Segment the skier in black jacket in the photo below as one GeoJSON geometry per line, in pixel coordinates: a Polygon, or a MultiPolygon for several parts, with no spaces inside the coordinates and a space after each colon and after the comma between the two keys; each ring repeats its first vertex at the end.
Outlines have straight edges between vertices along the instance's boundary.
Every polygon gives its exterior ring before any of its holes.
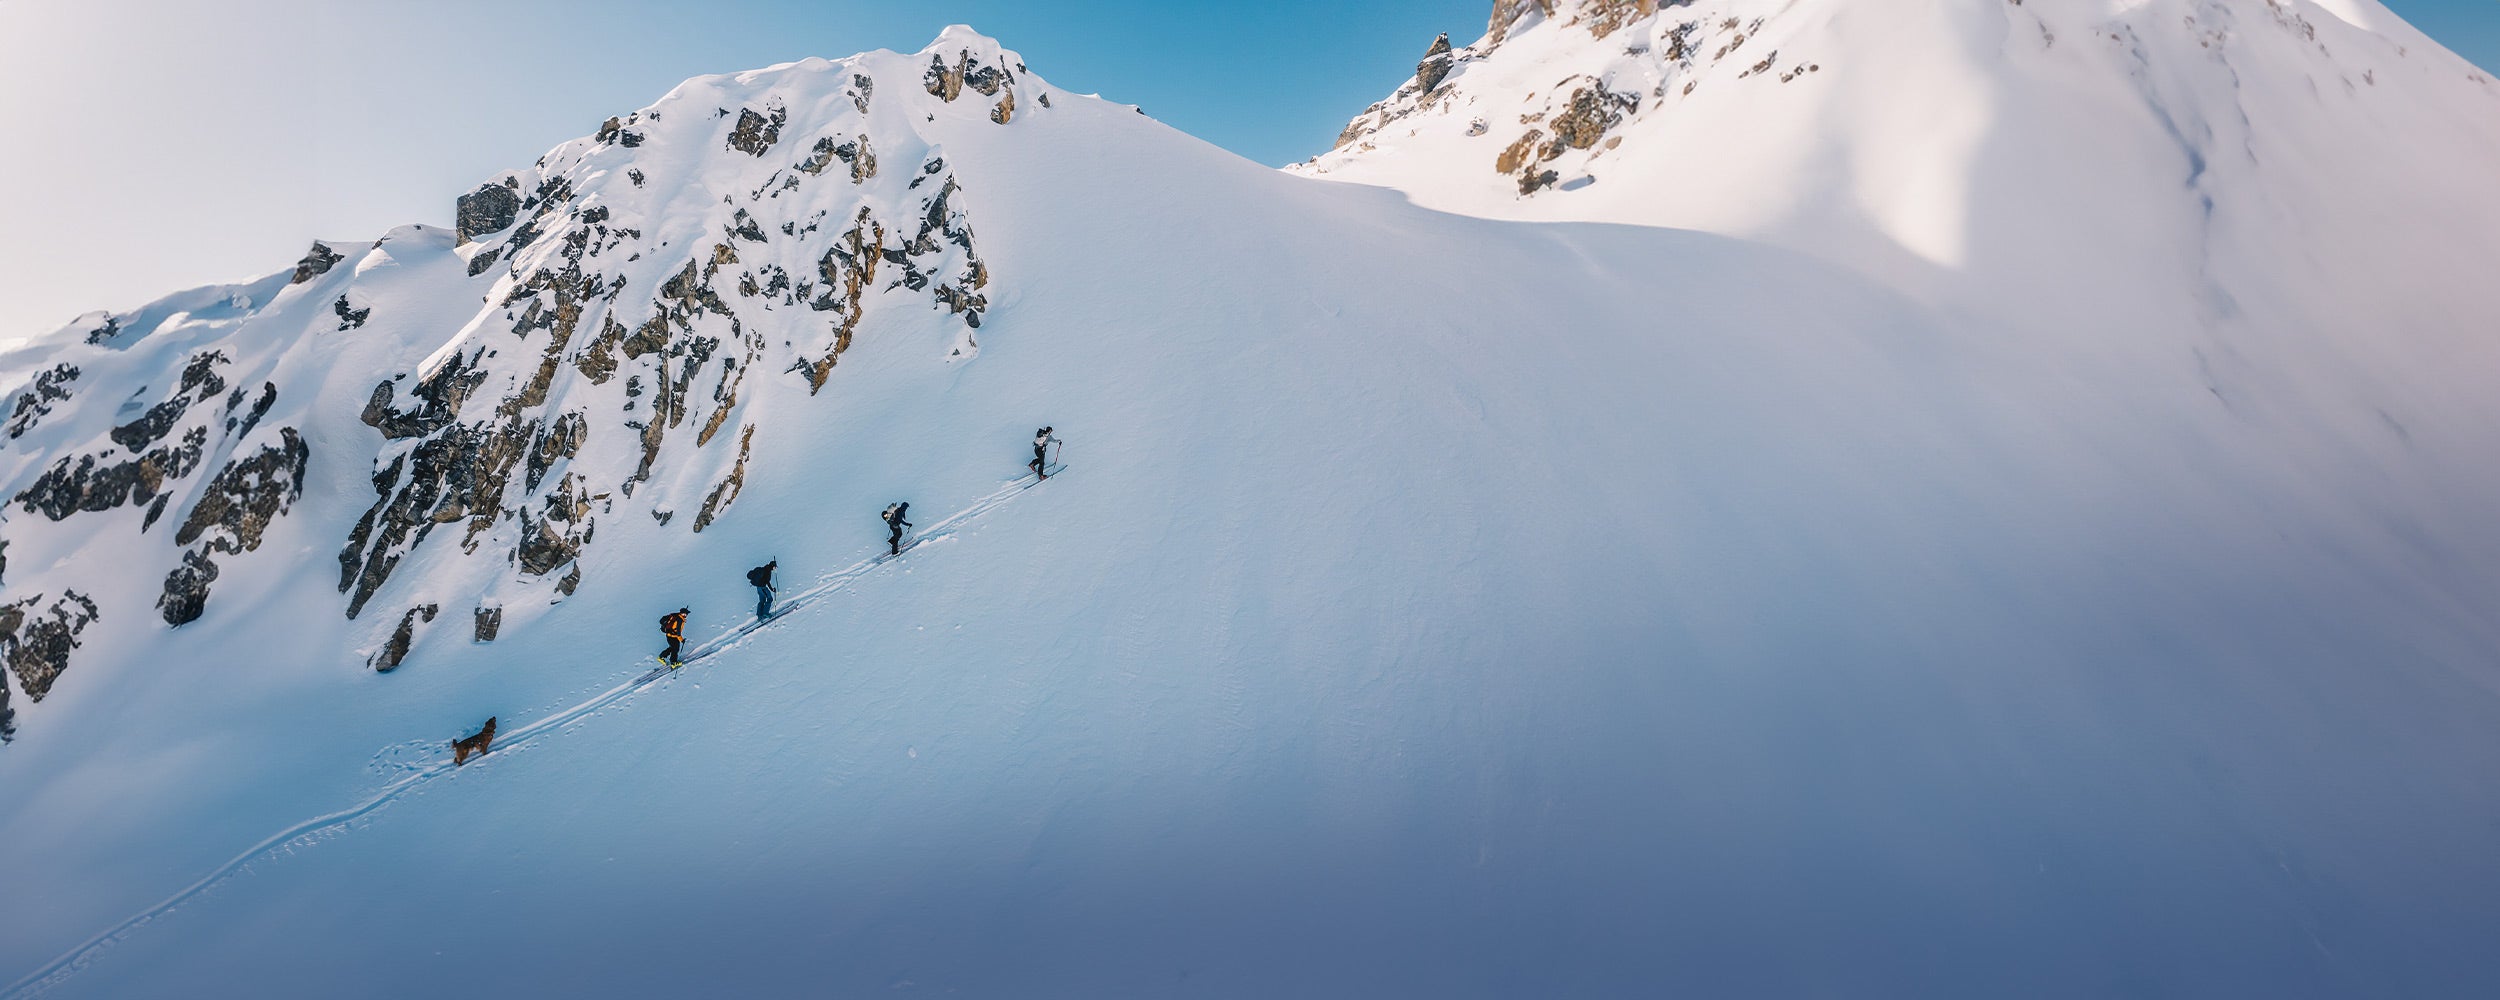
{"type": "Polygon", "coordinates": [[[899,555],[899,550],[904,531],[912,525],[905,518],[907,514],[908,502],[899,502],[886,509],[882,516],[891,531],[889,542],[891,555],[899,555]]]}
{"type": "Polygon", "coordinates": [[[750,570],[747,579],[756,589],[758,602],[756,616],[759,622],[771,616],[773,599],[776,591],[773,574],[777,564],[777,559],[750,570]]]}
{"type": "Polygon", "coordinates": [[[1053,435],[1053,427],[1046,426],[1037,430],[1033,444],[1035,457],[1028,463],[1028,467],[1036,474],[1038,481],[1047,479],[1046,469],[1048,460],[1047,448],[1058,440],[1053,435]]]}
{"type": "Polygon", "coordinates": [[[667,645],[659,658],[672,669],[681,665],[681,647],[683,640],[683,631],[689,615],[689,609],[680,607],[676,612],[663,616],[660,621],[661,629],[667,640],[667,645]]]}

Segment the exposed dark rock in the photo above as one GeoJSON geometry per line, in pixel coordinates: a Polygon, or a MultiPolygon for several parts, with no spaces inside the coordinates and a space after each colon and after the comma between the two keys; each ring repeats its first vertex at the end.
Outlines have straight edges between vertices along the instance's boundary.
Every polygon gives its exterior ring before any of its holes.
{"type": "MultiPolygon", "coordinates": [[[[1582,0],[1579,12],[1579,23],[1595,37],[1604,38],[1636,20],[1654,14],[1661,4],[1657,0],[1582,0]]],[[[1689,0],[1669,0],[1669,7],[1679,3],[1689,3],[1689,0]]]]}
{"type": "Polygon", "coordinates": [[[559,417],[541,434],[536,437],[529,452],[525,473],[525,489],[535,492],[541,484],[545,475],[557,461],[574,456],[587,435],[588,421],[581,412],[568,412],[559,417]]]}
{"type": "MultiPolygon", "coordinates": [[[[229,415],[227,427],[230,436],[238,438],[249,433],[274,404],[277,398],[277,390],[274,382],[265,382],[262,392],[246,415],[238,421],[229,415]]],[[[239,399],[230,398],[228,405],[229,412],[239,403],[239,399]]],[[[236,389],[236,396],[240,396],[242,390],[236,389]]]]}
{"type": "Polygon", "coordinates": [[[334,311],[340,322],[338,329],[342,331],[356,329],[365,323],[372,311],[371,307],[360,309],[353,309],[346,295],[342,295],[334,301],[334,311]]]}
{"type": "Polygon", "coordinates": [[[40,702],[68,665],[71,652],[80,646],[78,639],[83,630],[100,617],[96,603],[75,591],[66,591],[43,612],[34,610],[44,601],[41,593],[0,607],[0,649],[4,649],[8,667],[18,680],[18,687],[34,702],[40,702]]]}
{"type": "Polygon", "coordinates": [[[187,362],[179,384],[179,391],[193,393],[199,398],[205,398],[225,391],[226,383],[216,372],[216,366],[230,362],[223,351],[211,350],[196,354],[187,362]]]}
{"type": "Polygon", "coordinates": [[[117,317],[108,314],[103,316],[96,327],[89,330],[85,337],[85,343],[92,345],[98,345],[110,342],[121,332],[117,317]]]}
{"type": "Polygon", "coordinates": [[[281,428],[282,443],[232,462],[211,481],[176,535],[176,544],[189,545],[207,535],[202,552],[242,553],[256,550],[269,523],[286,513],[300,495],[309,448],[294,427],[281,428]]]}
{"type": "Polygon", "coordinates": [[[617,352],[627,331],[611,314],[602,317],[602,328],[600,333],[575,356],[575,365],[594,385],[603,384],[613,376],[618,364],[617,352]]]}
{"type": "Polygon", "coordinates": [[[1505,39],[1511,24],[1533,7],[1549,18],[1554,14],[1554,0],[1496,0],[1489,22],[1487,40],[1496,44],[1505,39]]]}
{"type": "MultiPolygon", "coordinates": [[[[341,555],[341,591],[351,594],[347,614],[355,618],[396,567],[403,555],[422,542],[435,526],[468,520],[463,547],[474,552],[480,535],[506,516],[505,491],[513,471],[535,440],[538,422],[521,417],[522,403],[534,392],[543,395],[543,387],[527,388],[500,403],[491,419],[467,423],[448,422],[425,434],[412,450],[393,458],[389,467],[374,476],[377,499],[358,523],[341,555]]],[[[552,341],[550,358],[562,343],[552,341]]]]}
{"type": "Polygon", "coordinates": [[[815,145],[809,158],[795,167],[812,175],[820,174],[837,160],[848,165],[851,180],[855,183],[862,183],[876,175],[877,161],[865,134],[847,141],[838,141],[830,136],[820,138],[815,145]]]}
{"type": "Polygon", "coordinates": [[[741,109],[737,123],[727,141],[728,149],[760,157],[777,142],[780,130],[787,117],[786,109],[779,107],[772,107],[769,116],[756,113],[753,109],[741,109]]]}
{"type": "Polygon", "coordinates": [[[498,636],[503,615],[503,608],[499,607],[479,607],[474,610],[474,641],[481,643],[493,642],[498,636]]]}
{"type": "Polygon", "coordinates": [[[984,96],[996,96],[1012,82],[1012,78],[1004,69],[983,64],[967,62],[962,82],[984,96]]]}
{"type": "Polygon", "coordinates": [[[377,651],[369,661],[369,665],[377,672],[388,672],[401,665],[414,642],[419,624],[432,622],[438,611],[438,605],[429,604],[408,609],[404,614],[392,636],[381,650],[377,651]]]}
{"type": "Polygon", "coordinates": [[[1566,109],[1550,121],[1556,136],[1544,155],[1547,160],[1559,155],[1563,148],[1586,149],[1593,147],[1626,115],[1637,109],[1639,98],[1637,94],[1617,94],[1594,84],[1575,90],[1566,109]]]}
{"type": "Polygon", "coordinates": [[[622,130],[623,122],[621,118],[612,116],[605,121],[594,136],[594,141],[601,143],[606,143],[614,141],[622,130]]]}
{"type": "Polygon", "coordinates": [[[1531,128],[1502,151],[1497,157],[1494,169],[1500,174],[1514,174],[1533,163],[1532,157],[1545,137],[1544,132],[1540,129],[1531,128]]]}
{"type": "Polygon", "coordinates": [[[578,561],[574,566],[564,577],[560,578],[556,586],[557,593],[561,596],[571,596],[576,590],[581,581],[581,570],[578,561]]]}
{"type": "Polygon", "coordinates": [[[1428,94],[1449,74],[1454,65],[1454,57],[1447,33],[1443,33],[1438,36],[1416,68],[1416,79],[1418,92],[1428,94]]]}
{"type": "Polygon", "coordinates": [[[219,575],[219,567],[202,552],[186,551],[180,566],[168,574],[157,606],[168,625],[178,627],[201,618],[209,592],[209,586],[219,575]]]}
{"type": "Polygon", "coordinates": [[[113,509],[131,501],[147,502],[161,492],[167,480],[186,478],[199,464],[207,436],[207,428],[197,426],[185,434],[180,447],[160,447],[134,460],[106,465],[99,464],[95,455],[80,456],[73,466],[70,458],[63,458],[13,499],[28,510],[58,521],[80,511],[100,512],[113,509]]]}
{"type": "Polygon", "coordinates": [[[193,401],[186,392],[152,407],[138,419],[113,429],[108,433],[112,440],[133,453],[139,452],[171,431],[193,401]]]}
{"type": "Polygon", "coordinates": [[[500,231],[512,225],[521,209],[520,199],[515,189],[499,183],[488,183],[456,201],[456,230],[459,244],[466,244],[478,236],[500,231]]]}
{"type": "Polygon", "coordinates": [[[967,52],[959,57],[957,65],[948,67],[942,57],[933,54],[931,65],[924,75],[924,87],[928,93],[950,103],[959,98],[964,81],[964,64],[968,57],[967,52]]]}
{"type": "Polygon", "coordinates": [[[322,242],[314,242],[307,253],[299,262],[290,280],[290,284],[301,284],[315,277],[325,274],[345,257],[322,242]]]}
{"type": "Polygon", "coordinates": [[[869,112],[874,86],[873,80],[865,75],[855,74],[853,81],[856,91],[853,97],[855,107],[863,116],[869,112]]]}
{"type": "Polygon", "coordinates": [[[735,500],[742,490],[755,425],[749,424],[742,431],[740,452],[730,475],[710,493],[693,524],[693,531],[698,534],[735,500]]]}
{"type": "Polygon", "coordinates": [[[1015,111],[1014,93],[1011,89],[1001,94],[998,103],[993,107],[990,117],[994,123],[1003,125],[1008,124],[1012,121],[1015,111]]]}
{"type": "Polygon", "coordinates": [[[566,536],[559,524],[549,519],[531,517],[526,508],[522,513],[523,537],[516,554],[520,570],[527,575],[542,576],[573,561],[579,554],[578,541],[566,536]]]}
{"type": "Polygon", "coordinates": [[[414,412],[398,411],[393,404],[395,388],[389,380],[378,383],[359,419],[394,440],[428,434],[449,424],[456,418],[460,408],[483,380],[486,372],[474,366],[474,355],[455,354],[440,368],[418,381],[411,394],[419,405],[414,412]]]}
{"type": "Polygon", "coordinates": [[[13,439],[21,436],[38,425],[53,409],[55,405],[71,398],[70,384],[79,378],[81,369],[67,364],[58,364],[52,368],[38,373],[18,397],[9,420],[8,434],[13,439]]]}

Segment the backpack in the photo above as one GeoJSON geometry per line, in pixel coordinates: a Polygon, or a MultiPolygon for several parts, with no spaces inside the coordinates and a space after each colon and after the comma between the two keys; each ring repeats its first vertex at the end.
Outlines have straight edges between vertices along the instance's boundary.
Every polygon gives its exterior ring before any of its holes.
{"type": "Polygon", "coordinates": [[[770,587],[770,568],[760,566],[750,570],[747,578],[751,585],[758,587],[770,587]]]}

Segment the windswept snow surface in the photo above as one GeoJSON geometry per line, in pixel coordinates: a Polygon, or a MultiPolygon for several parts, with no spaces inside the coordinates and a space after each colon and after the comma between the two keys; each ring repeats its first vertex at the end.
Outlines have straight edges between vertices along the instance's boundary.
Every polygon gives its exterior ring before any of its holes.
{"type": "MultiPolygon", "coordinates": [[[[1104,101],[1052,91],[1053,107],[1007,128],[933,107],[915,127],[962,180],[995,276],[974,359],[947,313],[896,308],[862,332],[821,394],[782,388],[746,403],[758,431],[744,496],[708,530],[604,520],[579,592],[481,646],[435,641],[387,676],[367,671],[333,585],[335,540],[369,500],[365,456],[317,451],[288,557],[178,631],[116,620],[0,754],[0,972],[21,996],[857,995],[904,991],[978,996],[2471,995],[2497,989],[2500,707],[2495,376],[2439,337],[2252,343],[2227,393],[2134,330],[2089,363],[1798,251],[1684,230],[1442,215],[1388,191],[1269,172],[1104,101]],[[811,602],[646,687],[659,613],[692,604],[698,644],[733,630],[752,603],[742,571],[777,556],[789,591],[827,585],[811,602]],[[901,498],[948,531],[884,563],[878,509],[901,498]],[[1066,475],[1006,493],[1041,423],[1068,439],[1066,475]],[[495,714],[503,748],[449,771],[446,744],[495,714]],[[2314,418],[2326,397],[2370,416],[2314,418]]],[[[368,359],[297,419],[349,435],[380,360],[368,359]]],[[[409,237],[407,277],[468,301],[451,249],[409,237]]],[[[737,79],[801,107],[833,73],[802,64],[737,79]]],[[[917,75],[926,55],[862,57],[881,80],[917,75]]]]}

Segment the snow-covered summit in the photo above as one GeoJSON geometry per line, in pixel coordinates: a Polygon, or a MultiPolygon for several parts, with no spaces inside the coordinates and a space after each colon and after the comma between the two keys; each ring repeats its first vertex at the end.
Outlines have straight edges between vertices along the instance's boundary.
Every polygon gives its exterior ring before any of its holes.
{"type": "Polygon", "coordinates": [[[1877,5],[1834,0],[1500,0],[1482,40],[1423,60],[1417,77],[1353,120],[1335,148],[1294,169],[1307,175],[1393,186],[1431,207],[1502,218],[1571,219],[1681,226],[1772,240],[1866,270],[1924,296],[1952,286],[2007,288],[2053,310],[2071,306],[2077,289],[2054,287],[2118,259],[2123,283],[2234,271],[2238,257],[2284,281],[2237,297],[2354,286],[2472,288],[2469,263],[2500,251],[2500,213],[2479,182],[2500,164],[2500,85],[2370,0],[2109,0],[2025,4],[2002,0],[1917,0],[1877,5]],[[2391,245],[2419,248],[2403,265],[2432,271],[2418,281],[2389,271],[2391,245]]]}
{"type": "Polygon", "coordinates": [[[974,357],[994,278],[974,234],[972,201],[946,160],[946,144],[1046,118],[1058,93],[997,42],[957,25],[916,54],[880,52],[698,79],[458,198],[455,229],[404,226],[373,242],[317,242],[296,265],[256,282],[184,292],[133,311],[91,314],[4,357],[12,400],[0,489],[12,502],[10,600],[0,618],[21,703],[0,699],[0,719],[44,697],[83,654],[88,625],[155,619],[179,628],[224,604],[252,607],[284,573],[261,550],[336,552],[341,611],[364,624],[357,645],[376,669],[395,668],[446,613],[481,641],[529,619],[582,584],[581,551],[623,521],[702,532],[740,497],[751,439],[778,395],[821,393],[872,312],[927,312],[911,326],[946,330],[933,355],[956,363],[974,357]],[[364,494],[351,526],[291,516],[308,487],[323,506],[364,494]]]}

